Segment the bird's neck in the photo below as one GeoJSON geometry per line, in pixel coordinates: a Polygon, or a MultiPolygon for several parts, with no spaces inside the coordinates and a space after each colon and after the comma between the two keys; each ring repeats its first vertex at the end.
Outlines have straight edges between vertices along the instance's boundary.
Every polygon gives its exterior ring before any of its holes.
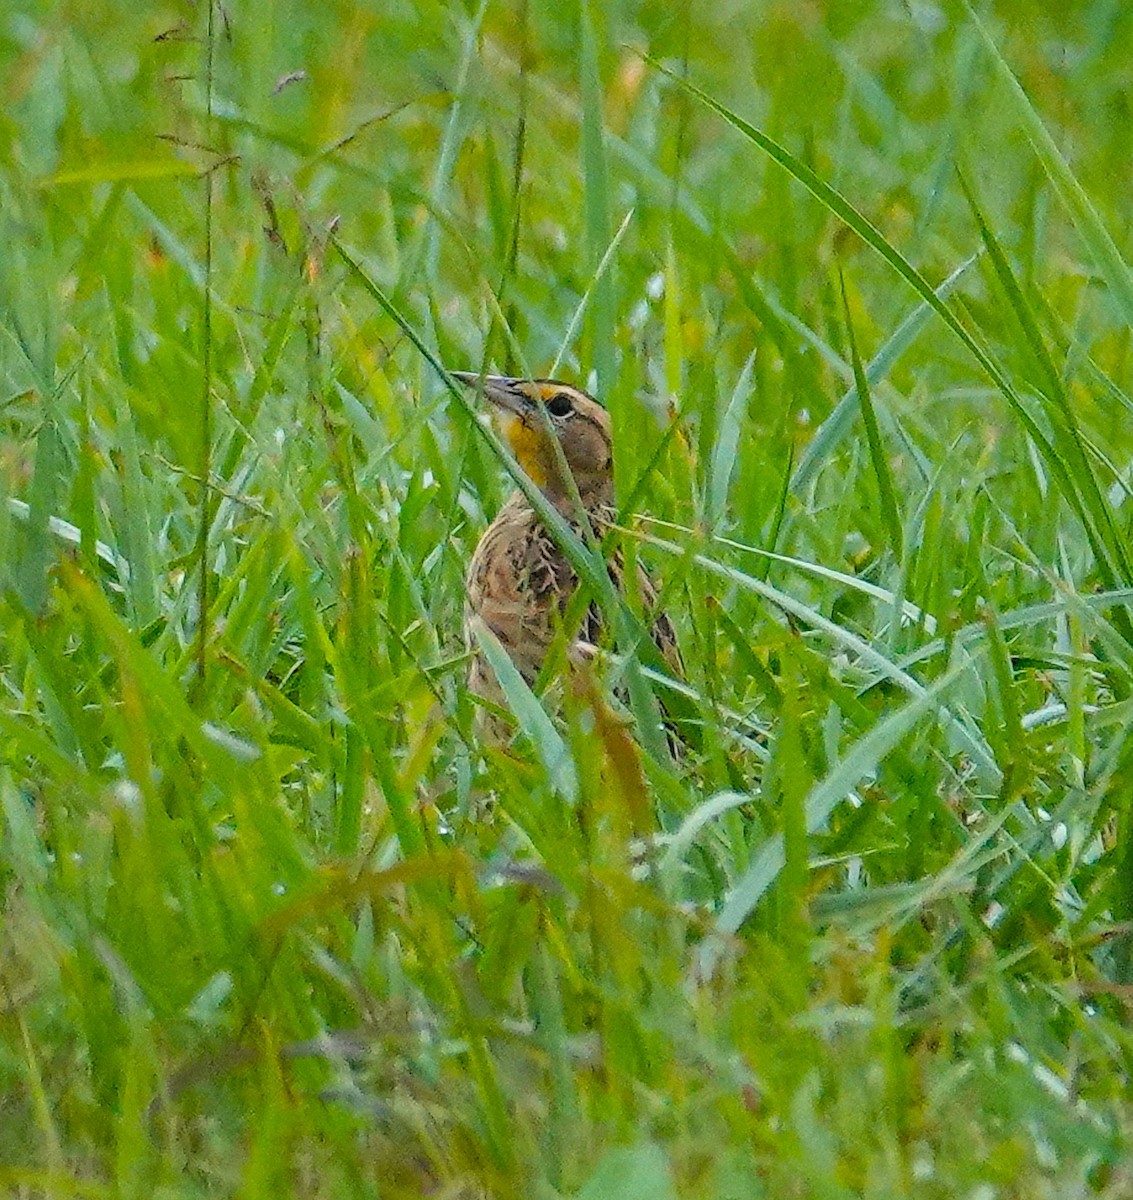
{"type": "MultiPolygon", "coordinates": [[[[540,489],[548,500],[575,532],[581,535],[583,531],[577,500],[581,500],[583,513],[592,530],[598,531],[609,525],[614,517],[612,480],[608,485],[597,488],[580,489],[577,498],[565,491],[544,486],[540,489]]],[[[522,493],[518,491],[513,494],[512,501],[529,509],[533,507],[522,493]]]]}
{"type": "Polygon", "coordinates": [[[578,487],[576,496],[573,489],[543,488],[543,492],[561,515],[573,526],[579,526],[578,500],[581,500],[582,508],[591,524],[608,522],[613,503],[613,481],[603,481],[599,486],[578,487]]]}

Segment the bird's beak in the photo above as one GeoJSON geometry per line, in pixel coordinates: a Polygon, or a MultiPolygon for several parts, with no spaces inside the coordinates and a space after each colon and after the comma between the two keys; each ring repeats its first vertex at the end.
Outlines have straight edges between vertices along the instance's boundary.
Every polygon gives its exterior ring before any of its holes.
{"type": "Polygon", "coordinates": [[[491,375],[482,375],[476,372],[450,371],[450,376],[476,391],[483,393],[484,397],[497,407],[520,417],[527,417],[535,407],[531,399],[518,386],[522,381],[516,378],[491,375]]]}

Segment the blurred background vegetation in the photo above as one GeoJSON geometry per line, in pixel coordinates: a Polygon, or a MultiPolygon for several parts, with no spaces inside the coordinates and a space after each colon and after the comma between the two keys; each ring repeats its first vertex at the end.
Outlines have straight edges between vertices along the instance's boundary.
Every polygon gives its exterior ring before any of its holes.
{"type": "Polygon", "coordinates": [[[961,2],[459,4],[7,2],[0,25],[0,1179],[13,1196],[1121,1196],[1129,1194],[1131,645],[1129,220],[1131,7],[1119,0],[961,2]],[[624,736],[628,727],[588,681],[549,722],[511,692],[524,734],[510,755],[476,746],[460,630],[467,556],[509,487],[499,462],[434,366],[558,374],[591,387],[613,412],[619,492],[679,629],[695,745],[678,763],[624,736]]]}

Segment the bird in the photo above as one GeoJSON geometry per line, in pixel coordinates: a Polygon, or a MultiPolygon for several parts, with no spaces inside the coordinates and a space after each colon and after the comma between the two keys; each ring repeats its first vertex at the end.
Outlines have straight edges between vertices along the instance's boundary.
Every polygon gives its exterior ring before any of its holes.
{"type": "MultiPolygon", "coordinates": [[[[471,558],[466,581],[465,638],[470,653],[469,692],[494,707],[506,708],[502,690],[489,663],[481,656],[474,630],[479,621],[494,635],[528,685],[534,686],[565,620],[579,581],[575,570],[522,490],[512,492],[479,540],[471,558]]],[[[593,396],[569,383],[553,379],[529,379],[456,371],[451,376],[488,400],[502,436],[524,472],[580,538],[587,536],[586,525],[600,539],[615,520],[612,435],[609,411],[593,396]]],[[[637,570],[638,594],[650,622],[652,639],[668,664],[680,674],[680,659],[674,627],[666,612],[656,610],[658,590],[640,563],[637,570]]],[[[567,658],[576,662],[592,657],[601,635],[601,610],[592,600],[575,629],[567,630],[567,658]]],[[[478,730],[488,742],[509,742],[513,729],[482,706],[477,718],[478,730]]],[[[624,563],[616,550],[606,560],[614,586],[622,588],[624,563]]]]}

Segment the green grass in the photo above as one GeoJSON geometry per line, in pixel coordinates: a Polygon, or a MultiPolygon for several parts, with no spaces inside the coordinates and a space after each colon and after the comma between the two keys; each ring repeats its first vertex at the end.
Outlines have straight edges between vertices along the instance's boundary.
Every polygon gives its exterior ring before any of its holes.
{"type": "Polygon", "coordinates": [[[0,1191],[28,1197],[806,1197],[1125,1197],[1133,1187],[1128,995],[1133,982],[1133,377],[1128,68],[1133,16],[1119,0],[888,5],[479,4],[56,5],[12,0],[0,20],[0,1191]],[[586,544],[564,537],[615,633],[602,669],[537,698],[498,662],[523,737],[510,755],[476,744],[461,630],[465,565],[511,482],[498,445],[440,368],[548,371],[596,388],[613,414],[624,553],[650,565],[678,630],[686,671],[674,692],[630,598],[616,597],[586,544]],[[654,717],[661,700],[690,747],[675,763],[654,717]]]}

